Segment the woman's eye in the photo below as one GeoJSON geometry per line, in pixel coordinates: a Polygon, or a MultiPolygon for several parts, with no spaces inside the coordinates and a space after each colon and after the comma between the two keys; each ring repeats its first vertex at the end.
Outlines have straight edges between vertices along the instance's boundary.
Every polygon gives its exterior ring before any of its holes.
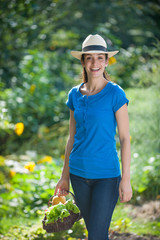
{"type": "MultiPolygon", "coordinates": [[[[87,62],[88,61],[92,60],[92,57],[91,56],[89,57],[90,56],[86,57],[87,62]]],[[[100,56],[96,59],[101,60],[105,59],[102,57],[104,56],[100,56]]]]}

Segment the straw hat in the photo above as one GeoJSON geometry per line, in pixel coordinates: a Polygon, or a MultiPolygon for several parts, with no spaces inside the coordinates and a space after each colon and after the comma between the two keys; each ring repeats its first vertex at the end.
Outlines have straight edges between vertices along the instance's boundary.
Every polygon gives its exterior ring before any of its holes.
{"type": "Polygon", "coordinates": [[[71,55],[76,58],[80,60],[81,60],[81,58],[82,54],[97,53],[104,53],[108,54],[108,58],[112,57],[113,56],[119,52],[120,51],[107,51],[107,45],[105,41],[100,35],[96,34],[97,35],[91,35],[87,36],[87,37],[84,41],[82,45],[82,51],[71,51],[71,55]]]}

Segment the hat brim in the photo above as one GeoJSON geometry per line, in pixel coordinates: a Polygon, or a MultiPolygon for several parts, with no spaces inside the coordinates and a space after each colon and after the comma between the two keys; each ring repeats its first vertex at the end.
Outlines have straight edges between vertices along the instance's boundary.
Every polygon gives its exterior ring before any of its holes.
{"type": "Polygon", "coordinates": [[[98,53],[108,54],[108,58],[110,58],[117,54],[119,51],[108,51],[110,52],[106,51],[108,52],[100,51],[95,51],[97,50],[93,51],[89,51],[85,52],[79,51],[71,51],[71,55],[76,58],[80,60],[81,60],[82,53],[83,54],[98,53]]]}

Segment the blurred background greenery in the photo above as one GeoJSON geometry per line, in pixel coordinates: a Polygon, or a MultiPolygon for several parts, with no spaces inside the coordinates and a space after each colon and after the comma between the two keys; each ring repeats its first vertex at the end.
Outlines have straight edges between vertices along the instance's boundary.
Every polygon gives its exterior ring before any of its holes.
{"type": "MultiPolygon", "coordinates": [[[[119,84],[125,91],[130,102],[128,108],[130,120],[130,128],[132,159],[132,184],[134,193],[131,204],[142,204],[147,201],[160,199],[160,112],[159,108],[160,96],[160,71],[159,67],[160,61],[160,23],[159,19],[160,13],[159,0],[146,1],[130,0],[97,0],[73,1],[55,0],[37,1],[27,0],[23,1],[15,0],[0,0],[1,39],[0,44],[0,175],[0,213],[2,217],[1,224],[2,228],[1,233],[5,239],[10,239],[15,233],[17,237],[28,234],[28,230],[12,227],[17,223],[19,227],[21,222],[32,225],[31,221],[38,222],[49,197],[53,194],[55,185],[60,176],[64,158],[65,145],[69,134],[68,129],[69,110],[65,103],[67,99],[67,94],[71,87],[80,83],[82,70],[79,61],[70,56],[70,50],[81,50],[81,44],[87,35],[98,33],[104,37],[108,45],[109,50],[120,50],[115,59],[111,58],[107,69],[112,81],[119,84]],[[7,238],[8,229],[10,229],[11,235],[7,238]]],[[[52,236],[48,239],[70,239],[84,237],[86,233],[83,224],[79,224],[70,232],[65,232],[60,235],[52,236]]],[[[30,233],[30,239],[46,239],[47,237],[40,226],[30,233]]],[[[151,228],[147,226],[149,232],[159,234],[158,218],[151,228]]],[[[118,152],[120,146],[118,136],[116,136],[118,152]]]]}

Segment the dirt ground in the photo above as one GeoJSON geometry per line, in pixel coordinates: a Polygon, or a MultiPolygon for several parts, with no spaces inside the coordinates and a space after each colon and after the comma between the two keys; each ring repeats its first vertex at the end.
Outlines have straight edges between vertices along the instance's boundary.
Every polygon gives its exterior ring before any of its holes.
{"type": "Polygon", "coordinates": [[[142,218],[146,220],[147,221],[153,221],[160,218],[160,201],[149,201],[151,202],[147,202],[140,206],[127,205],[131,211],[131,214],[132,218],[142,218]]]}
{"type": "Polygon", "coordinates": [[[114,232],[110,235],[110,239],[113,240],[160,240],[160,237],[151,235],[139,236],[135,234],[126,233],[122,233],[114,232]]]}
{"type": "MultiPolygon", "coordinates": [[[[135,206],[128,204],[125,206],[131,211],[129,211],[132,218],[135,219],[140,219],[140,218],[147,222],[148,221],[153,221],[159,219],[160,219],[160,201],[151,201],[144,204],[140,206],[135,206]]],[[[139,236],[135,234],[128,233],[124,233],[112,232],[110,235],[110,239],[113,240],[160,240],[160,236],[156,236],[150,235],[139,236]]]]}

